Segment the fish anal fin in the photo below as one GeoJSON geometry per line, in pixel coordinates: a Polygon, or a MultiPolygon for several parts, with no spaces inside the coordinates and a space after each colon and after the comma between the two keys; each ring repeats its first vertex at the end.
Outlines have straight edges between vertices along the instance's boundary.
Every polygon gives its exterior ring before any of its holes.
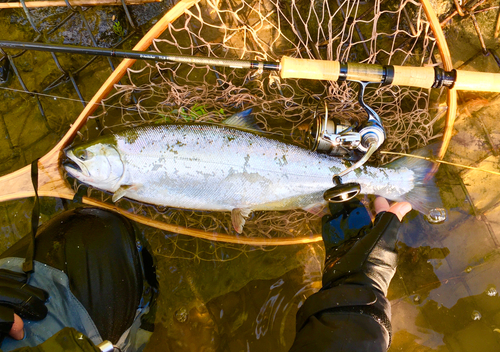
{"type": "Polygon", "coordinates": [[[247,218],[251,212],[251,209],[247,208],[234,208],[231,212],[231,218],[233,227],[238,234],[242,234],[243,228],[247,218]]]}
{"type": "Polygon", "coordinates": [[[127,193],[131,191],[132,190],[136,190],[141,187],[137,185],[122,185],[115,191],[112,197],[112,201],[115,202],[116,202],[122,198],[127,196],[127,193]]]}

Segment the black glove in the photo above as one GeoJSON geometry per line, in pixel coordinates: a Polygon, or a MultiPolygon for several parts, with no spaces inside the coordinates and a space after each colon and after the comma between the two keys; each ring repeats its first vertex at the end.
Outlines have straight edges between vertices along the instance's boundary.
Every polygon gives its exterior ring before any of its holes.
{"type": "Polygon", "coordinates": [[[320,352],[325,351],[387,351],[391,341],[390,304],[385,296],[390,282],[394,275],[397,261],[397,254],[395,248],[400,221],[395,214],[382,212],[377,215],[373,224],[364,206],[355,199],[345,203],[329,205],[332,216],[323,217],[323,236],[326,252],[326,260],[323,275],[323,286],[320,291],[308,297],[297,313],[296,323],[297,335],[290,351],[296,352],[308,350],[320,352]]]}
{"type": "Polygon", "coordinates": [[[0,344],[4,337],[8,335],[14,322],[14,312],[23,319],[38,321],[44,319],[47,314],[47,308],[45,304],[49,298],[49,294],[45,291],[27,284],[27,278],[26,274],[3,269],[0,269],[0,344]]]}
{"type": "Polygon", "coordinates": [[[373,224],[369,224],[357,229],[351,224],[361,223],[358,219],[354,221],[355,213],[367,212],[358,201],[352,201],[345,205],[343,210],[324,221],[323,232],[326,251],[326,258],[323,279],[323,290],[343,284],[361,285],[375,288],[386,296],[388,287],[395,273],[397,262],[397,253],[395,247],[400,222],[395,214],[383,212],[377,214],[373,224]],[[332,227],[342,240],[339,246],[331,243],[332,235],[332,227]]]}

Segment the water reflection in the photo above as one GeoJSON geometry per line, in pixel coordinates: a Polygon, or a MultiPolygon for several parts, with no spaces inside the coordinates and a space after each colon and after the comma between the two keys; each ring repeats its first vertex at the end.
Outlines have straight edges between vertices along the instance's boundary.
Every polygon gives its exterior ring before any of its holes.
{"type": "MultiPolygon", "coordinates": [[[[471,216],[465,206],[449,210],[449,220],[440,225],[429,225],[420,214],[414,218],[402,229],[399,247],[399,266],[389,291],[392,306],[393,322],[393,344],[390,351],[500,351],[500,301],[496,289],[499,280],[500,260],[497,252],[495,234],[482,217],[471,216]]],[[[448,179],[450,184],[454,180],[448,179]]]]}
{"type": "Polygon", "coordinates": [[[306,298],[320,288],[321,273],[324,256],[322,244],[304,246],[280,247],[265,251],[259,250],[249,251],[229,262],[215,261],[209,262],[189,261],[185,259],[160,258],[158,265],[160,280],[160,296],[154,333],[146,351],[250,351],[287,351],[292,342],[295,332],[295,313],[306,298]]]}
{"type": "Polygon", "coordinates": [[[395,278],[391,284],[391,289],[387,295],[390,300],[398,299],[410,295],[415,295],[414,301],[416,302],[427,299],[430,291],[439,287],[441,283],[434,271],[434,267],[442,265],[442,261],[450,252],[448,248],[432,248],[429,246],[411,247],[403,243],[399,243],[398,248],[399,257],[398,262],[398,266],[395,278]]]}
{"type": "Polygon", "coordinates": [[[318,290],[320,276],[311,277],[310,282],[304,285],[304,272],[302,268],[296,268],[277,280],[260,280],[251,282],[241,290],[237,292],[233,292],[210,301],[207,305],[213,316],[222,318],[216,319],[225,345],[221,346],[220,351],[239,351],[243,350],[260,351],[286,351],[290,346],[295,335],[295,314],[299,306],[307,296],[318,290]],[[226,312],[223,317],[221,312],[226,312]]]}

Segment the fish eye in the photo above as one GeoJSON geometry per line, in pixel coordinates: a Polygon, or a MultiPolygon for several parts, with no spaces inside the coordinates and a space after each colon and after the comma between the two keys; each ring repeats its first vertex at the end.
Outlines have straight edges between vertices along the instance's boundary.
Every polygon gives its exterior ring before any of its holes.
{"type": "Polygon", "coordinates": [[[85,161],[91,158],[93,155],[92,153],[84,149],[80,149],[82,150],[75,151],[74,155],[79,159],[83,161],[85,161]]]}

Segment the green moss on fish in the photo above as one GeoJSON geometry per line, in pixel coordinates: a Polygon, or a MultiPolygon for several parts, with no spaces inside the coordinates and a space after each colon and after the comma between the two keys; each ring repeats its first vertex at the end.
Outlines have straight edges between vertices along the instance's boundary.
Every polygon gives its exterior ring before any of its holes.
{"type": "Polygon", "coordinates": [[[136,129],[128,129],[130,130],[126,130],[122,133],[123,135],[126,139],[129,144],[133,144],[140,136],[137,131],[136,129]]]}

